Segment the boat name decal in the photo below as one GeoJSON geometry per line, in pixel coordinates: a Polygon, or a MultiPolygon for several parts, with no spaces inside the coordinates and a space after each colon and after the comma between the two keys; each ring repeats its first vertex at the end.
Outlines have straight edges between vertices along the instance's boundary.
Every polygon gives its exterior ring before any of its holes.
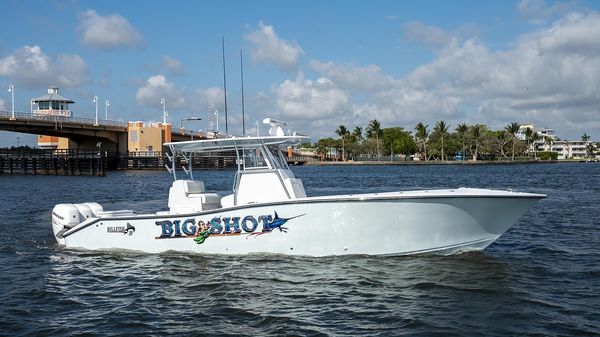
{"type": "MultiPolygon", "coordinates": [[[[193,237],[197,244],[202,244],[210,236],[221,236],[240,235],[245,234],[249,236],[257,236],[269,233],[276,229],[282,232],[287,232],[287,227],[282,226],[290,220],[305,215],[303,214],[288,218],[280,218],[276,211],[273,215],[261,215],[257,217],[250,215],[243,217],[214,217],[208,221],[198,220],[194,218],[190,218],[183,220],[166,220],[156,221],[155,224],[161,228],[161,234],[157,239],[193,237]]],[[[123,233],[124,228],[119,232],[123,233]]]]}
{"type": "Polygon", "coordinates": [[[135,231],[135,227],[133,226],[129,223],[127,223],[127,226],[111,226],[107,227],[107,233],[113,233],[128,234],[130,237],[135,231]]]}

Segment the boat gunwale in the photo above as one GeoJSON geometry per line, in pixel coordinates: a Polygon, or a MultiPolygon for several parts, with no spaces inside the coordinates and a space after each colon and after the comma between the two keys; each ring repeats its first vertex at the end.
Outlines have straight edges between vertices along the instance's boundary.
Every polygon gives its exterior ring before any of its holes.
{"type": "MultiPolygon", "coordinates": [[[[380,195],[379,193],[333,196],[321,196],[293,199],[259,203],[254,203],[190,213],[172,214],[141,214],[134,216],[96,218],[85,221],[71,228],[62,234],[63,239],[89,226],[102,221],[116,221],[159,219],[164,219],[201,216],[213,213],[219,213],[250,208],[283,205],[308,204],[319,203],[358,202],[388,202],[430,199],[484,198],[501,199],[544,199],[547,195],[522,192],[511,192],[499,191],[504,193],[513,193],[511,194],[449,194],[411,195],[401,194],[405,192],[385,192],[389,195],[380,195]]],[[[444,190],[425,190],[439,192],[444,190]]],[[[452,193],[452,190],[446,190],[452,193]]],[[[488,190],[491,191],[497,191],[499,190],[488,190]]]]}

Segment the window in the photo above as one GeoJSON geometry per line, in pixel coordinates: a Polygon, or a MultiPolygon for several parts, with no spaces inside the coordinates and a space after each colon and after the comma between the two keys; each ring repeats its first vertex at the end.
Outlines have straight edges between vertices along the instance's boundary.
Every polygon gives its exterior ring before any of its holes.
{"type": "Polygon", "coordinates": [[[242,149],[242,154],[244,169],[261,168],[268,168],[268,165],[261,148],[256,148],[252,149],[242,149]]]}
{"type": "Polygon", "coordinates": [[[134,131],[130,131],[130,141],[133,142],[137,142],[138,140],[138,131],[136,130],[132,130],[134,131]]]}

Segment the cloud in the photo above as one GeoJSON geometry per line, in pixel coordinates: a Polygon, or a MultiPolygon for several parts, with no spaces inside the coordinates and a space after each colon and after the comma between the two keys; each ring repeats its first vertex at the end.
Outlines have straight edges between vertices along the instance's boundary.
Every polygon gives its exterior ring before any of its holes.
{"type": "Polygon", "coordinates": [[[118,14],[113,14],[105,16],[98,15],[95,10],[89,9],[80,14],[80,26],[81,38],[84,45],[94,48],[107,50],[125,47],[133,47],[141,43],[142,39],[140,34],[136,31],[124,17],[118,14]]]}
{"type": "Polygon", "coordinates": [[[282,117],[304,120],[324,119],[347,114],[349,110],[350,97],[349,93],[340,89],[335,87],[329,79],[321,77],[315,81],[305,79],[303,74],[299,73],[295,81],[287,80],[273,88],[276,98],[276,104],[278,112],[282,117]]]}
{"type": "Polygon", "coordinates": [[[136,95],[136,103],[141,106],[155,107],[160,104],[161,98],[165,98],[166,102],[167,110],[172,109],[179,109],[186,106],[186,99],[181,89],[178,89],[173,82],[169,82],[164,75],[155,75],[150,77],[144,82],[143,86],[138,89],[136,95]]]}
{"type": "Polygon", "coordinates": [[[546,3],[544,0],[520,0],[517,4],[517,12],[522,19],[528,21],[533,24],[542,24],[552,18],[566,13],[577,8],[577,1],[570,1],[566,2],[558,1],[551,4],[546,3]]]}
{"type": "Polygon", "coordinates": [[[439,49],[447,46],[452,43],[456,43],[456,37],[442,29],[432,26],[426,25],[418,21],[411,21],[404,24],[404,38],[408,41],[418,43],[435,49],[439,49]]]}
{"type": "Polygon", "coordinates": [[[216,87],[210,87],[208,88],[196,89],[193,95],[193,99],[196,109],[200,108],[201,111],[206,112],[206,109],[209,107],[220,110],[220,111],[224,111],[224,93],[223,89],[216,87]]]}
{"type": "MultiPolygon", "coordinates": [[[[586,14],[569,14],[549,27],[521,36],[511,48],[497,51],[491,50],[482,42],[477,39],[471,39],[443,48],[435,60],[419,67],[401,81],[403,87],[427,92],[434,101],[444,97],[456,97],[459,104],[454,108],[456,112],[453,118],[488,123],[494,127],[500,127],[510,121],[533,122],[541,126],[563,128],[562,132],[574,134],[575,129],[584,130],[597,119],[592,112],[598,113],[600,81],[600,14],[592,12],[586,14]]],[[[382,100],[384,96],[378,96],[378,103],[384,104],[390,100],[382,100]]],[[[411,101],[403,99],[396,102],[399,106],[411,101]]]]}
{"type": "Polygon", "coordinates": [[[567,54],[571,54],[575,53],[593,56],[600,52],[600,15],[597,13],[591,13],[587,15],[576,13],[572,13],[559,20],[548,30],[527,36],[525,40],[532,40],[538,43],[539,50],[543,52],[551,52],[567,54]]]}
{"type": "Polygon", "coordinates": [[[185,69],[183,65],[180,61],[173,57],[169,56],[164,56],[162,60],[162,64],[165,69],[170,73],[173,75],[180,75],[184,73],[185,69]]]}
{"type": "Polygon", "coordinates": [[[5,102],[1,97],[0,100],[0,111],[6,111],[7,109],[5,103],[5,102]]]}
{"type": "Polygon", "coordinates": [[[273,26],[265,24],[261,21],[257,30],[246,35],[244,38],[252,44],[251,51],[251,57],[256,62],[272,62],[281,70],[288,71],[297,69],[299,60],[304,53],[301,47],[296,43],[287,41],[278,37],[273,26]]]}
{"type": "Polygon", "coordinates": [[[375,65],[368,65],[363,67],[357,66],[338,64],[331,62],[325,62],[313,60],[309,63],[309,67],[323,76],[330,79],[333,83],[342,88],[355,91],[376,91],[389,88],[393,86],[395,81],[393,77],[384,73],[381,68],[375,65]]]}
{"type": "Polygon", "coordinates": [[[75,55],[59,54],[54,59],[44,53],[39,46],[25,46],[18,49],[10,55],[0,59],[0,76],[4,76],[9,78],[14,81],[16,85],[24,86],[28,88],[39,88],[46,87],[52,84],[62,87],[77,87],[91,83],[88,64],[79,56],[75,55]]]}
{"type": "Polygon", "coordinates": [[[351,66],[332,62],[312,61],[308,65],[319,74],[318,80],[312,80],[299,76],[295,81],[289,80],[273,87],[277,106],[281,114],[309,127],[312,132],[332,135],[334,127],[343,121],[350,127],[367,124],[370,119],[377,118],[386,127],[396,125],[412,130],[417,122],[433,125],[437,120],[444,120],[454,127],[459,123],[484,123],[495,129],[501,129],[510,122],[533,123],[537,126],[555,128],[559,137],[576,139],[583,133],[600,134],[600,30],[600,15],[594,11],[586,14],[571,13],[556,21],[547,28],[540,28],[519,37],[505,49],[493,50],[478,38],[457,40],[440,48],[431,62],[419,66],[406,76],[396,79],[377,66],[351,66]]]}

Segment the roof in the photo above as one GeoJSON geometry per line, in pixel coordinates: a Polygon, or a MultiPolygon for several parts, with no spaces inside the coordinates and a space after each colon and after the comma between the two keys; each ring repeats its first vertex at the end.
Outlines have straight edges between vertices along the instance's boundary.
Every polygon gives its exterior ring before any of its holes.
{"type": "Polygon", "coordinates": [[[52,93],[54,94],[47,94],[33,99],[32,101],[35,103],[43,102],[48,101],[58,101],[68,103],[76,103],[72,100],[64,97],[58,94],[52,93]]]}
{"type": "Polygon", "coordinates": [[[283,147],[292,146],[296,146],[310,141],[310,138],[306,136],[266,136],[262,137],[241,137],[225,138],[201,140],[178,142],[165,143],[164,145],[171,147],[173,150],[187,153],[194,152],[192,153],[212,152],[232,150],[242,148],[255,148],[262,145],[267,145],[283,147]]]}

